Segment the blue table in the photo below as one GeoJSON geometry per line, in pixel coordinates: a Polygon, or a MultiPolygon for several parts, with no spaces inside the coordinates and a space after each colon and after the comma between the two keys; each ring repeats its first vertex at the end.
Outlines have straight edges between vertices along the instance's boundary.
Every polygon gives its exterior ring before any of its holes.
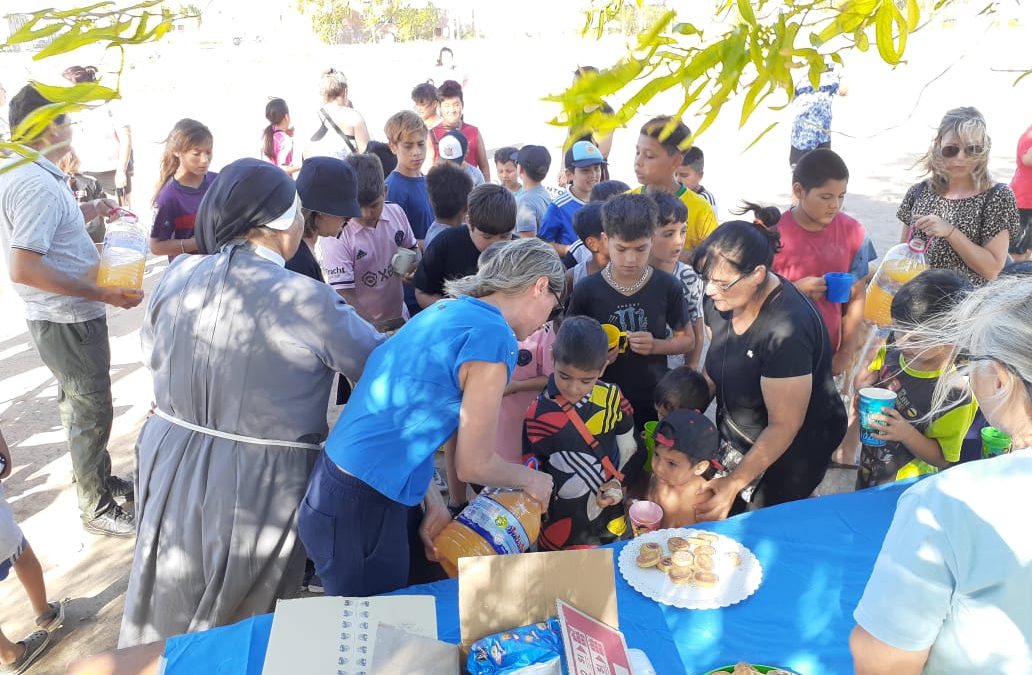
{"type": "MultiPolygon", "coordinates": [[[[807,500],[772,508],[701,526],[740,541],[754,552],[765,570],[760,590],[743,602],[720,610],[685,610],[659,605],[631,589],[617,571],[616,580],[620,625],[629,646],[647,652],[658,673],[696,675],[722,665],[743,661],[788,667],[803,675],[852,675],[853,669],[847,638],[853,626],[852,613],[862,593],[901,493],[913,480],[866,491],[807,500]]],[[[260,675],[272,622],[271,613],[218,629],[168,639],[165,650],[167,675],[182,675],[204,672],[220,675],[260,675]]],[[[424,594],[436,597],[439,639],[456,644],[460,642],[456,580],[452,580],[400,590],[403,594],[424,594]]],[[[615,544],[616,556],[623,544],[615,544]]]]}

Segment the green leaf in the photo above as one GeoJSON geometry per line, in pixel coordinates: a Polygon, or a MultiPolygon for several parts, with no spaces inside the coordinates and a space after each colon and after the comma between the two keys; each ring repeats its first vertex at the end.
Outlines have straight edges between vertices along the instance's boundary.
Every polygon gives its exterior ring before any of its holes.
{"type": "Polygon", "coordinates": [[[921,13],[919,4],[917,0],[907,0],[907,30],[910,32],[916,31],[919,26],[921,13]]]}
{"type": "Polygon", "coordinates": [[[59,24],[48,25],[38,30],[32,29],[39,20],[31,20],[22,26],[22,27],[9,37],[5,44],[11,45],[28,43],[51,36],[61,30],[63,26],[59,24]]]}
{"type": "Polygon", "coordinates": [[[756,27],[757,23],[755,15],[751,6],[750,0],[737,0],[737,8],[743,20],[752,27],[756,27]]]}
{"type": "Polygon", "coordinates": [[[116,90],[106,87],[95,82],[78,84],[66,87],[47,85],[37,81],[30,82],[45,99],[57,103],[75,103],[104,102],[119,98],[120,94],[116,90]]]}
{"type": "Polygon", "coordinates": [[[772,130],[777,126],[778,126],[779,122],[773,122],[764,129],[743,151],[744,152],[748,151],[754,146],[772,130]]]}
{"type": "Polygon", "coordinates": [[[773,90],[768,77],[762,75],[755,80],[748,90],[743,103],[739,124],[739,129],[744,127],[749,118],[761,102],[771,94],[773,90]]]}

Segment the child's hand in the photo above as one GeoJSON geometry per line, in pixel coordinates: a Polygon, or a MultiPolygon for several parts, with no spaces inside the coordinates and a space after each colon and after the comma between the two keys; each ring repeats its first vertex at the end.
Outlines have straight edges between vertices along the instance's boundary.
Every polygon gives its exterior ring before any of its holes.
{"type": "Polygon", "coordinates": [[[655,339],[651,332],[645,331],[627,332],[629,349],[635,353],[647,356],[652,354],[655,346],[655,339]]]}
{"type": "Polygon", "coordinates": [[[844,373],[850,364],[850,355],[844,350],[840,350],[834,354],[832,361],[832,375],[836,377],[844,373]]]}
{"type": "Polygon", "coordinates": [[[623,500],[623,489],[619,481],[615,479],[611,479],[601,486],[596,494],[596,503],[600,508],[604,508],[618,504],[623,500]]]}
{"type": "Polygon", "coordinates": [[[856,376],[854,380],[854,390],[858,391],[863,388],[873,386],[875,383],[878,376],[878,373],[867,368],[862,368],[856,376]]]}
{"type": "Polygon", "coordinates": [[[874,427],[874,434],[880,438],[889,441],[900,442],[906,444],[915,434],[920,435],[916,428],[904,419],[896,409],[887,407],[882,409],[882,414],[874,414],[869,416],[870,420],[878,425],[874,427]]]}
{"type": "Polygon", "coordinates": [[[807,295],[812,299],[816,300],[824,297],[827,291],[827,285],[824,277],[805,277],[793,283],[797,289],[807,295]]]}

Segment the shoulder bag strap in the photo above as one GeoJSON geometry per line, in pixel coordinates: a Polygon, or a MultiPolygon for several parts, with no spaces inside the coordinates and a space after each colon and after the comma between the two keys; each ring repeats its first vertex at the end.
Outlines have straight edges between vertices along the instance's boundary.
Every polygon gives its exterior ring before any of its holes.
{"type": "Polygon", "coordinates": [[[624,481],[624,475],[615,467],[610,459],[601,449],[599,441],[587,428],[572,404],[560,394],[555,399],[561,408],[592,452],[601,463],[606,472],[607,478],[615,478],[620,481],[624,481]]]}
{"type": "Polygon", "coordinates": [[[344,133],[342,130],[323,108],[321,108],[320,112],[325,122],[329,124],[338,135],[345,141],[352,153],[358,153],[358,149],[352,137],[344,133]]]}

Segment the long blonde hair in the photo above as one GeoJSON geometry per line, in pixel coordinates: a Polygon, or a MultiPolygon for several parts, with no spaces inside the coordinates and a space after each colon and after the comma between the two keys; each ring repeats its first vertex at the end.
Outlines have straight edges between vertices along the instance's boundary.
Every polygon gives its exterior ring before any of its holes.
{"type": "Polygon", "coordinates": [[[565,267],[555,250],[548,244],[538,238],[524,238],[495,244],[481,254],[476,274],[445,282],[444,289],[447,296],[454,297],[466,295],[476,298],[484,297],[496,293],[514,295],[528,290],[542,277],[548,277],[550,290],[559,295],[565,289],[566,276],[565,267]]]}
{"type": "Polygon", "coordinates": [[[175,174],[179,167],[180,162],[175,153],[183,153],[198,147],[212,147],[213,137],[210,131],[204,124],[192,119],[184,118],[177,122],[166,139],[163,153],[159,165],[159,175],[152,203],[156,200],[161,190],[175,174]]]}
{"type": "Polygon", "coordinates": [[[984,149],[976,159],[976,164],[972,172],[972,177],[978,194],[987,190],[995,183],[987,170],[991,142],[983,115],[975,107],[960,107],[949,110],[941,120],[937,133],[927,152],[918,163],[923,166],[930,185],[936,193],[941,195],[948,191],[949,181],[941,151],[943,138],[952,131],[961,145],[981,145],[984,149]]]}

